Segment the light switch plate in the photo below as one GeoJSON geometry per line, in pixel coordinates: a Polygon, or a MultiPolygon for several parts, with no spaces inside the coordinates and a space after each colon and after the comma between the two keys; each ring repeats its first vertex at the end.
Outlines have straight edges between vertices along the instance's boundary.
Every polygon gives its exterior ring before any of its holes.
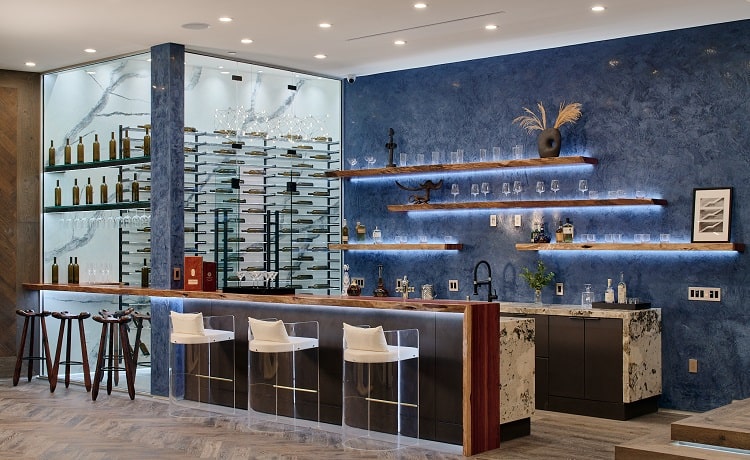
{"type": "Polygon", "coordinates": [[[457,292],[459,289],[458,280],[449,280],[449,284],[448,289],[450,292],[457,292]]]}
{"type": "Polygon", "coordinates": [[[559,296],[563,296],[564,294],[564,284],[562,283],[556,283],[556,295],[559,296]]]}
{"type": "Polygon", "coordinates": [[[514,226],[517,227],[521,227],[521,215],[514,215],[514,226]]]}
{"type": "Polygon", "coordinates": [[[493,214],[491,215],[490,216],[490,226],[492,227],[496,227],[497,225],[497,215],[493,214]]]}

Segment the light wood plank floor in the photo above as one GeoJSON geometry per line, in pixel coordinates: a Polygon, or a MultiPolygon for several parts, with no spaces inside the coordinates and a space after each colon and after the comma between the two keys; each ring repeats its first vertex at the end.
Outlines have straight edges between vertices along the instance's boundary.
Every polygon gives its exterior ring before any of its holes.
{"type": "MultiPolygon", "coordinates": [[[[309,429],[283,434],[265,434],[250,431],[242,417],[213,416],[199,421],[168,416],[168,404],[164,399],[138,395],[133,402],[125,394],[116,392],[109,396],[103,390],[95,403],[82,386],[73,385],[68,390],[60,382],[55,393],[51,395],[46,380],[23,381],[13,388],[10,379],[0,379],[0,458],[25,459],[168,459],[204,458],[239,459],[327,459],[381,458],[450,460],[463,458],[458,447],[426,442],[419,449],[411,448],[388,454],[362,453],[342,449],[339,436],[334,432],[309,429]]],[[[539,411],[532,420],[532,435],[505,443],[499,449],[473,457],[480,460],[502,459],[614,459],[614,445],[660,430],[669,433],[670,423],[687,415],[661,412],[625,422],[614,421],[539,411]]]]}

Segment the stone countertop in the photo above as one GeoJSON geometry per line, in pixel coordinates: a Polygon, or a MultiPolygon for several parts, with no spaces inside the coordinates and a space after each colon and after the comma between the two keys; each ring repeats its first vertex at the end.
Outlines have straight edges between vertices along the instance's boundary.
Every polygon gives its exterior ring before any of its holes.
{"type": "Polygon", "coordinates": [[[661,311],[657,308],[653,308],[641,310],[609,309],[583,309],[580,305],[550,304],[519,303],[517,302],[499,302],[501,315],[504,313],[517,314],[534,314],[545,315],[613,318],[628,319],[652,314],[655,311],[661,311]]]}

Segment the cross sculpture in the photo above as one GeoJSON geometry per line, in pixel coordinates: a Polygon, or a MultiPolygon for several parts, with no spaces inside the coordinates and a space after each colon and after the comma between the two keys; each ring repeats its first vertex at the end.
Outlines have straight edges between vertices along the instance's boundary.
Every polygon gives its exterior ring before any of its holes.
{"type": "Polygon", "coordinates": [[[396,291],[402,294],[403,300],[408,300],[409,294],[415,292],[415,288],[409,285],[409,281],[405,274],[399,287],[397,287],[396,291]]]}

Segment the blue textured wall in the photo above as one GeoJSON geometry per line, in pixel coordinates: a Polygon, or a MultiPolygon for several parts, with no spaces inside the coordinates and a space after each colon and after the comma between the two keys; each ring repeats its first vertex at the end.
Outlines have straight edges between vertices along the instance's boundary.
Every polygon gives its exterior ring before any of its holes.
{"type": "MultiPolygon", "coordinates": [[[[733,241],[749,242],[744,228],[750,223],[748,165],[750,158],[750,20],[719,25],[362,77],[344,87],[344,159],[358,158],[360,168],[365,155],[374,153],[381,167],[385,162],[388,127],[396,129],[397,152],[419,153],[448,152],[462,147],[468,160],[476,159],[480,148],[502,147],[506,159],[514,143],[526,144],[526,156],[536,156],[535,140],[511,122],[525,108],[542,101],[554,116],[561,101],[583,103],[583,118],[576,124],[563,127],[563,155],[589,155],[600,159],[597,166],[424,176],[401,181],[410,185],[429,178],[459,183],[465,201],[471,183],[490,182],[495,193],[505,181],[522,180],[526,197],[531,198],[536,180],[560,179],[563,188],[559,196],[576,196],[577,179],[587,178],[593,191],[624,190],[632,197],[636,188],[669,201],[668,207],[522,210],[523,228],[517,229],[510,224],[511,212],[502,211],[498,228],[489,228],[489,211],[441,213],[388,213],[385,204],[406,202],[409,193],[396,189],[392,179],[344,181],[344,215],[351,225],[361,220],[370,232],[377,224],[388,242],[398,233],[407,233],[414,243],[419,233],[439,241],[449,234],[464,244],[463,252],[428,253],[350,252],[344,256],[353,277],[366,277],[365,293],[370,293],[377,280],[377,263],[385,264],[384,277],[392,293],[396,278],[406,274],[417,285],[432,283],[441,298],[464,298],[471,293],[471,271],[478,260],[488,259],[501,301],[531,301],[534,295],[517,273],[540,257],[565,285],[565,296],[554,296],[551,287],[544,290],[545,303],[579,303],[583,283],[592,283],[600,298],[607,281],[624,270],[630,293],[663,308],[663,407],[703,411],[750,395],[750,309],[746,305],[750,254],[643,252],[590,252],[552,253],[516,252],[514,243],[527,241],[532,219],[542,217],[548,222],[570,216],[578,234],[622,233],[625,242],[632,241],[634,233],[670,233],[673,241],[690,241],[693,188],[734,186],[733,241]],[[722,303],[687,302],[687,286],[714,286],[722,288],[722,303]],[[460,293],[447,293],[447,279],[459,279],[460,293]],[[699,359],[699,373],[687,373],[688,358],[699,359]]],[[[446,189],[433,194],[433,201],[453,200],[446,189]]]]}

